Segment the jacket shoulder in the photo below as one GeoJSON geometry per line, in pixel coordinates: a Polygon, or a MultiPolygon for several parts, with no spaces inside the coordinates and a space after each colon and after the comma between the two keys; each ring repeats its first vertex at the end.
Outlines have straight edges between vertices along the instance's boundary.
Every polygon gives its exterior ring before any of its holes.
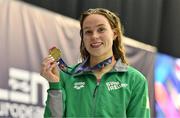
{"type": "Polygon", "coordinates": [[[141,72],[135,68],[131,66],[128,66],[128,72],[127,72],[129,76],[132,76],[134,78],[138,78],[143,80],[147,80],[146,79],[142,72],[141,72]]]}

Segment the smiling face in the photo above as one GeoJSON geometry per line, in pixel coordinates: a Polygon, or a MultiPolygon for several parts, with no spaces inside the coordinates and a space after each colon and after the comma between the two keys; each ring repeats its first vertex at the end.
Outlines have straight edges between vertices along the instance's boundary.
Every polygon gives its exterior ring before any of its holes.
{"type": "Polygon", "coordinates": [[[115,34],[115,30],[112,29],[107,19],[107,18],[102,15],[96,14],[92,14],[88,16],[84,20],[82,29],[83,37],[83,42],[86,49],[89,53],[91,57],[99,57],[101,56],[105,58],[108,57],[113,56],[112,46],[113,44],[113,38],[114,40],[116,36],[115,34]]]}

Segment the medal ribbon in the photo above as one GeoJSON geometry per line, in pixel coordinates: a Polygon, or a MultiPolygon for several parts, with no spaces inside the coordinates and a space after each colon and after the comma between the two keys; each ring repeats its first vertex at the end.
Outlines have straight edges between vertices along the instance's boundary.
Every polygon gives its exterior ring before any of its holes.
{"type": "Polygon", "coordinates": [[[70,73],[68,70],[68,68],[73,69],[67,65],[63,60],[61,57],[61,52],[58,48],[54,47],[52,47],[49,51],[50,55],[54,58],[57,63],[58,61],[58,65],[59,69],[60,69],[66,73],[70,74],[70,75],[84,71],[90,71],[94,70],[101,69],[106,66],[112,63],[113,56],[110,57],[92,67],[86,66],[87,59],[85,62],[86,63],[84,63],[78,67],[76,72],[74,73],[70,73]]]}
{"type": "Polygon", "coordinates": [[[86,71],[90,71],[94,70],[101,69],[106,66],[112,63],[112,61],[113,57],[108,57],[110,58],[106,59],[103,61],[99,63],[92,67],[87,66],[83,66],[85,65],[79,67],[77,70],[77,72],[86,71]]]}

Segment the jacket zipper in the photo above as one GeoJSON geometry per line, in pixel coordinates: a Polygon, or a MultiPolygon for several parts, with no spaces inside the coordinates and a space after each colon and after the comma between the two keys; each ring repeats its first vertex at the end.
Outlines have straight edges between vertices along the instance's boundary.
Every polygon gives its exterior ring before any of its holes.
{"type": "Polygon", "coordinates": [[[99,86],[99,82],[97,82],[96,86],[93,92],[93,114],[92,112],[93,116],[95,116],[96,106],[97,94],[99,86]]]}
{"type": "Polygon", "coordinates": [[[98,87],[99,87],[99,84],[97,84],[94,90],[93,95],[94,100],[95,99],[98,87]]]}

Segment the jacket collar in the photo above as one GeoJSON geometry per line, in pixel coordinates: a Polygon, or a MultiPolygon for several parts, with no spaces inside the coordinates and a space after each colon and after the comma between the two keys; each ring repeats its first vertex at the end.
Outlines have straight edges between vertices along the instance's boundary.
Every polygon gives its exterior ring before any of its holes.
{"type": "Polygon", "coordinates": [[[121,72],[125,72],[128,71],[128,65],[121,62],[123,61],[120,59],[118,59],[114,67],[112,68],[116,70],[115,71],[121,72]]]}

